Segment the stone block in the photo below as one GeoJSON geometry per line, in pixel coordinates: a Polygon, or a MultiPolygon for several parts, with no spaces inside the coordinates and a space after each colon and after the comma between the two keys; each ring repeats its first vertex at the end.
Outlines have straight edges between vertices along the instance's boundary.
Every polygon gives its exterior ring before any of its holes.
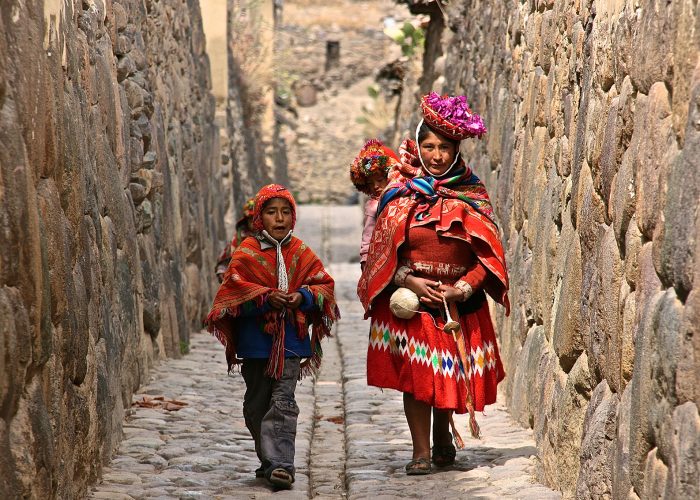
{"type": "Polygon", "coordinates": [[[665,494],[665,498],[700,498],[700,419],[697,406],[694,402],[687,402],[675,408],[672,419],[672,427],[669,431],[672,442],[671,450],[667,457],[668,473],[665,494]]]}
{"type": "Polygon", "coordinates": [[[638,223],[642,234],[651,238],[664,205],[662,193],[670,165],[678,153],[672,125],[669,93],[663,83],[654,83],[647,98],[638,98],[635,116],[635,125],[630,147],[634,154],[632,160],[636,166],[636,190],[638,223]]]}
{"type": "Polygon", "coordinates": [[[660,458],[657,453],[657,448],[650,450],[646,458],[644,466],[644,480],[643,487],[640,491],[641,498],[663,498],[667,486],[668,474],[668,467],[660,458]]]}
{"type": "Polygon", "coordinates": [[[117,81],[121,83],[123,81],[128,77],[134,74],[137,70],[136,65],[130,55],[121,56],[117,64],[117,81]]]}
{"type": "Polygon", "coordinates": [[[568,373],[580,355],[588,344],[587,333],[582,331],[581,324],[581,252],[579,240],[571,223],[571,218],[567,210],[562,219],[562,229],[559,241],[559,247],[557,251],[555,267],[558,280],[554,290],[554,300],[552,308],[553,315],[551,337],[553,346],[563,370],[568,373]]]}
{"type": "Polygon", "coordinates": [[[557,485],[565,497],[570,497],[574,495],[579,474],[581,438],[583,434],[583,424],[586,412],[587,402],[590,398],[592,388],[587,356],[584,352],[574,365],[569,373],[565,384],[556,394],[556,400],[552,406],[551,413],[544,416],[549,421],[546,439],[553,444],[543,458],[544,473],[548,483],[557,485]]]}
{"type": "Polygon", "coordinates": [[[669,172],[665,205],[663,209],[663,223],[658,236],[659,242],[658,271],[663,282],[671,284],[684,299],[693,287],[693,278],[700,266],[696,251],[699,245],[697,229],[700,225],[697,218],[698,209],[700,205],[700,135],[700,105],[700,77],[698,77],[691,98],[696,105],[691,105],[686,129],[684,150],[674,160],[669,172]]]}
{"type": "Polygon", "coordinates": [[[587,410],[583,426],[584,430],[581,446],[580,457],[581,465],[576,490],[576,498],[610,498],[612,493],[612,465],[614,461],[617,411],[618,405],[617,396],[611,392],[604,379],[593,391],[587,410]]]}
{"type": "Polygon", "coordinates": [[[147,194],[146,188],[142,184],[138,183],[133,183],[133,182],[129,184],[129,189],[134,205],[138,205],[146,198],[147,194]]]}
{"type": "MultiPolygon", "coordinates": [[[[655,294],[638,287],[637,300],[638,329],[635,335],[635,359],[633,376],[629,386],[631,391],[630,428],[630,446],[629,457],[631,482],[635,490],[640,493],[644,491],[644,469],[648,453],[652,450],[653,436],[653,429],[652,410],[658,403],[653,385],[654,375],[653,359],[655,355],[655,341],[656,333],[654,328],[664,294],[660,291],[655,294]]],[[[649,260],[647,256],[644,261],[649,260]]]]}
{"type": "Polygon", "coordinates": [[[582,314],[586,317],[590,334],[588,350],[591,369],[597,380],[607,379],[609,385],[614,392],[618,392],[620,388],[620,370],[619,355],[621,342],[619,337],[620,333],[618,326],[621,315],[620,294],[621,284],[623,280],[623,268],[614,236],[612,227],[608,226],[602,237],[594,260],[590,269],[593,274],[588,289],[583,290],[582,314]]]}
{"type": "MultiPolygon", "coordinates": [[[[636,288],[639,275],[639,256],[642,246],[642,235],[638,227],[636,220],[636,216],[632,215],[625,235],[624,244],[624,255],[625,277],[627,282],[632,288],[636,288]]],[[[616,228],[616,238],[617,236],[617,226],[616,228]]]]}
{"type": "Polygon", "coordinates": [[[619,394],[631,379],[633,372],[635,352],[634,351],[634,333],[637,326],[635,320],[637,316],[636,305],[636,292],[630,292],[629,285],[623,281],[620,295],[621,307],[621,314],[618,329],[619,335],[618,342],[620,365],[620,377],[618,391],[619,394]]]}
{"type": "Polygon", "coordinates": [[[686,300],[681,327],[681,346],[676,375],[675,389],[680,405],[688,401],[698,401],[700,396],[700,291],[693,290],[686,300]]]}
{"type": "Polygon", "coordinates": [[[625,238],[631,221],[635,216],[635,212],[637,205],[637,200],[635,196],[635,176],[633,158],[628,149],[623,155],[619,169],[615,174],[612,180],[610,196],[608,203],[608,218],[613,226],[617,243],[619,248],[624,250],[625,246],[625,238]]]}
{"type": "Polygon", "coordinates": [[[648,94],[653,84],[657,82],[663,82],[670,84],[671,69],[673,65],[672,46],[674,27],[676,22],[661,9],[657,9],[654,2],[648,1],[642,15],[638,15],[631,9],[627,10],[618,23],[615,33],[617,50],[616,55],[618,67],[624,68],[626,74],[630,75],[633,84],[641,93],[648,94]]]}
{"type": "Polygon", "coordinates": [[[628,494],[632,489],[630,478],[630,464],[629,460],[630,448],[630,428],[633,424],[630,419],[631,406],[632,402],[632,394],[631,387],[627,386],[620,398],[618,406],[618,411],[616,435],[614,442],[614,448],[611,474],[612,490],[612,498],[628,498],[628,494]]]}
{"type": "Polygon", "coordinates": [[[23,303],[20,291],[13,287],[2,287],[0,291],[0,317],[5,318],[0,324],[0,365],[0,404],[10,412],[15,413],[21,397],[21,392],[16,389],[21,385],[31,360],[31,332],[29,315],[23,303]]]}

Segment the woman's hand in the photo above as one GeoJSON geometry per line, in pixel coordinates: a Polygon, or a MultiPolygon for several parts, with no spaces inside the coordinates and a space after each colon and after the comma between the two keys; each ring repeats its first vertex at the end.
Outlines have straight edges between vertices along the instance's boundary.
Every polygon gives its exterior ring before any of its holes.
{"type": "Polygon", "coordinates": [[[287,306],[292,309],[297,309],[302,304],[303,298],[302,294],[299,292],[294,292],[292,293],[287,295],[287,302],[288,300],[287,306]]]}
{"type": "Polygon", "coordinates": [[[280,291],[272,291],[268,296],[267,301],[272,309],[280,310],[288,307],[289,303],[288,295],[280,291]]]}
{"type": "Polygon", "coordinates": [[[418,296],[421,303],[429,307],[437,308],[442,306],[442,296],[438,289],[441,283],[429,279],[408,275],[405,281],[405,286],[414,292],[418,296]]]}
{"type": "Polygon", "coordinates": [[[464,293],[460,290],[452,286],[443,284],[438,287],[438,292],[442,293],[448,303],[455,302],[461,302],[464,297],[464,293]]]}

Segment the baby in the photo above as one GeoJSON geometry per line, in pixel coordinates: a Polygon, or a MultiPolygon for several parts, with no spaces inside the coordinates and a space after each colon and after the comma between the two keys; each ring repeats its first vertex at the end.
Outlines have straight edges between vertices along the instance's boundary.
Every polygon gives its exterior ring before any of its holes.
{"type": "Polygon", "coordinates": [[[400,162],[396,153],[376,139],[370,139],[365,144],[351,166],[350,173],[351,180],[358,191],[362,192],[368,196],[364,209],[364,224],[360,252],[360,263],[363,270],[366,261],[369,245],[376,221],[376,213],[380,196],[388,182],[388,172],[400,162]]]}

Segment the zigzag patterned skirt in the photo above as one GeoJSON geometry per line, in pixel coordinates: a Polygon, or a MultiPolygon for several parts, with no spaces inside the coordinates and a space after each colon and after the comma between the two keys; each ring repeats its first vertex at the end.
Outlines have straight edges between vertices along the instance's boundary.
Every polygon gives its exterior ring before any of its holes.
{"type": "Polygon", "coordinates": [[[468,366],[463,366],[459,359],[456,342],[453,335],[443,332],[444,319],[438,314],[436,318],[428,312],[421,312],[408,320],[398,318],[392,314],[389,308],[390,291],[385,290],[377,297],[372,306],[367,363],[367,381],[369,385],[410,393],[418,400],[440,409],[452,410],[460,414],[466,413],[467,383],[471,383],[475,411],[483,411],[485,405],[495,403],[497,393],[497,384],[505,377],[489,312],[488,302],[484,299],[479,306],[470,312],[460,314],[459,320],[470,354],[468,366]]]}

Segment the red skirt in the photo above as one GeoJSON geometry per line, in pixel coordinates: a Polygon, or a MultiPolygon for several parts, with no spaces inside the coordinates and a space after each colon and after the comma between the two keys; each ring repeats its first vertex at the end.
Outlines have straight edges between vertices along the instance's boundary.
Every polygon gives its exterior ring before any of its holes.
{"type": "Polygon", "coordinates": [[[478,309],[460,316],[459,320],[469,354],[468,366],[463,366],[459,359],[456,340],[453,335],[443,332],[444,319],[439,316],[435,317],[427,312],[421,312],[406,320],[395,317],[389,309],[390,291],[384,290],[372,304],[367,364],[367,380],[369,385],[384,388],[389,388],[412,394],[414,398],[438,409],[452,410],[460,414],[467,413],[467,380],[471,385],[475,411],[483,411],[485,405],[495,403],[497,394],[497,385],[505,376],[486,299],[478,309]]]}

